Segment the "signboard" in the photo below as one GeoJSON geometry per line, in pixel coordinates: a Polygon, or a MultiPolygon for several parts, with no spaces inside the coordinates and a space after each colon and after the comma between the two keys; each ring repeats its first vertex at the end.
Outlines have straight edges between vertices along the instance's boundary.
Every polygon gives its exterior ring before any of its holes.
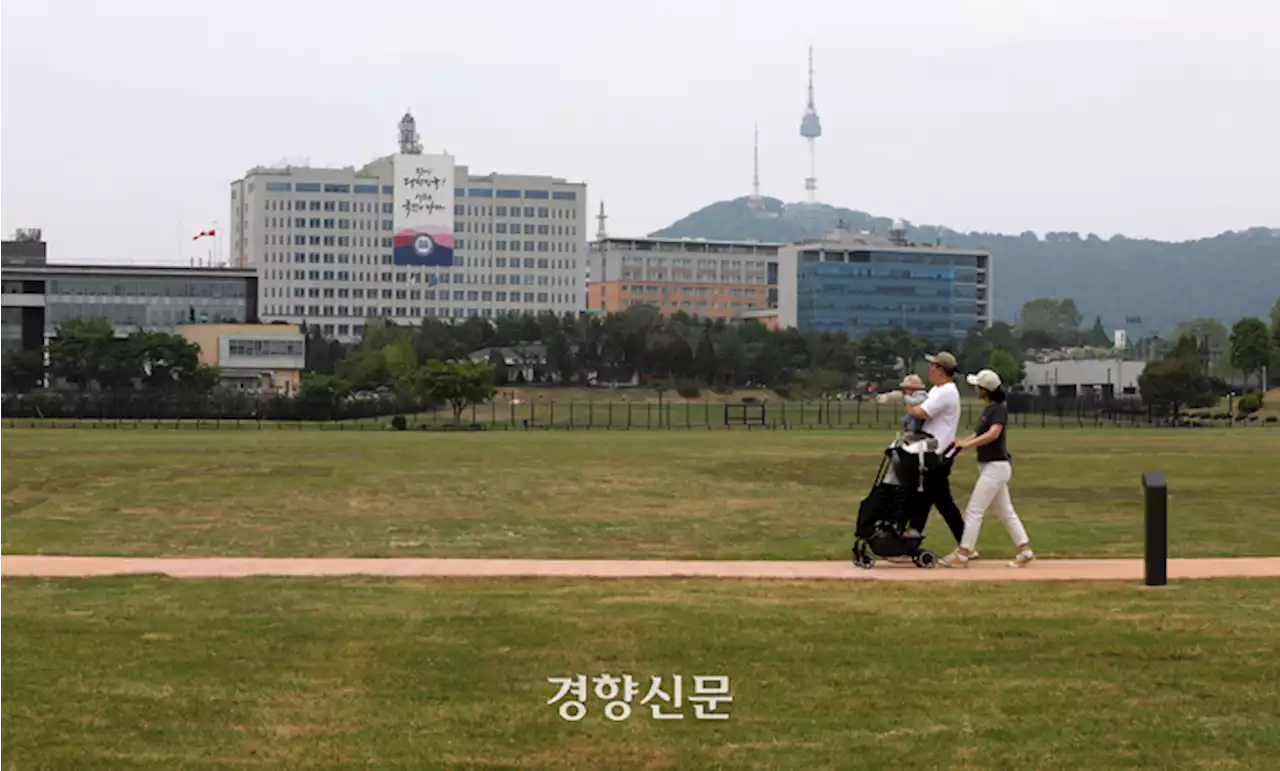
{"type": "Polygon", "coordinates": [[[394,187],[394,264],[399,265],[448,267],[454,265],[454,158],[447,155],[399,154],[393,159],[394,187]]]}

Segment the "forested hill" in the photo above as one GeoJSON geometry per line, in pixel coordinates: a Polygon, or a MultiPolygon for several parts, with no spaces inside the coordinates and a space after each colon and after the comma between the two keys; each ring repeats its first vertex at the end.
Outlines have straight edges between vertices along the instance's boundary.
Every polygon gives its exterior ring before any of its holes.
{"type": "MultiPolygon", "coordinates": [[[[1216,318],[1229,326],[1246,314],[1266,318],[1280,291],[1280,229],[1259,227],[1192,241],[1166,242],[1115,237],[1108,239],[1068,232],[1010,235],[971,232],[961,233],[942,226],[907,225],[910,239],[927,244],[940,237],[945,246],[986,248],[993,254],[995,313],[998,319],[1013,322],[1024,302],[1041,297],[1073,298],[1085,319],[1101,316],[1106,329],[1124,327],[1127,316],[1141,317],[1145,331],[1169,330],[1190,316],[1216,318]]],[[[661,237],[688,237],[785,242],[824,235],[842,223],[851,230],[867,229],[886,235],[892,219],[820,204],[788,204],[767,198],[765,212],[754,212],[742,198],[714,203],[650,235],[661,237]]]]}

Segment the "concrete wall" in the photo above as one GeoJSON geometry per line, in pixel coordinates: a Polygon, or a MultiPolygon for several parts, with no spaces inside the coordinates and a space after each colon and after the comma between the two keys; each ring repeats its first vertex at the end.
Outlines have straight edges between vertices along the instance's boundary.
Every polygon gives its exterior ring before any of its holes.
{"type": "Polygon", "coordinates": [[[1084,359],[1025,363],[1026,377],[1022,385],[1029,390],[1040,391],[1046,387],[1054,394],[1058,386],[1068,386],[1078,388],[1087,386],[1100,388],[1109,384],[1117,394],[1129,392],[1138,393],[1138,377],[1145,368],[1145,361],[1123,361],[1116,359],[1084,359]]]}

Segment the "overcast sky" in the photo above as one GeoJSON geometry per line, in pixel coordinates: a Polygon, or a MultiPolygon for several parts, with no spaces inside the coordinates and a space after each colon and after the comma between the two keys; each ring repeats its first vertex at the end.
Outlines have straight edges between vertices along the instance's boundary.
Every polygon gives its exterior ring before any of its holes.
{"type": "Polygon", "coordinates": [[[817,106],[825,134],[817,141],[820,201],[965,231],[1069,230],[1168,239],[1193,238],[1256,225],[1280,227],[1280,3],[1273,0],[914,0],[910,2],[734,0],[424,2],[420,0],[224,0],[218,3],[165,0],[4,0],[1,24],[2,231],[41,226],[54,259],[184,262],[197,253],[190,235],[229,219],[228,183],[254,165],[307,157],[313,165],[357,165],[395,150],[397,119],[412,108],[426,151],[447,150],[475,172],[547,173],[587,183],[592,212],[605,201],[612,235],[646,234],[712,202],[750,193],[752,121],[760,123],[762,192],[788,201],[803,200],[808,158],[798,130],[805,103],[806,45],[815,45],[817,106]]]}

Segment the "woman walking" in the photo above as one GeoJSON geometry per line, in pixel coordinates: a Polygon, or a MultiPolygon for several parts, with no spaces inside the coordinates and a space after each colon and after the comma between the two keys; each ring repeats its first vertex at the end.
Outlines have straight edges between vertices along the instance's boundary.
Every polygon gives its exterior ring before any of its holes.
{"type": "Polygon", "coordinates": [[[956,449],[976,447],[979,477],[966,508],[964,532],[959,547],[940,561],[944,567],[963,568],[967,566],[976,545],[986,509],[993,505],[997,516],[1005,526],[1018,551],[1010,566],[1023,567],[1035,559],[1027,534],[1012,504],[1008,486],[1011,476],[1011,457],[1007,448],[1007,424],[1008,412],[1005,393],[999,375],[990,369],[985,369],[966,379],[986,405],[973,435],[955,441],[956,449]]]}

